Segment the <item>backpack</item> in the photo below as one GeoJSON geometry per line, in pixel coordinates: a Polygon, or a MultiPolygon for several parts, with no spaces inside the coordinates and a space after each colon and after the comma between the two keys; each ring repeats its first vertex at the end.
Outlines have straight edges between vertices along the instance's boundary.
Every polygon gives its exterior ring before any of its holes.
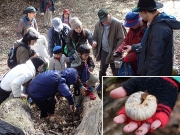
{"type": "Polygon", "coordinates": [[[18,65],[16,57],[16,52],[18,47],[23,46],[27,49],[28,48],[24,45],[22,44],[17,47],[15,49],[14,45],[10,50],[8,54],[7,63],[8,67],[11,69],[16,66],[18,65]]]}

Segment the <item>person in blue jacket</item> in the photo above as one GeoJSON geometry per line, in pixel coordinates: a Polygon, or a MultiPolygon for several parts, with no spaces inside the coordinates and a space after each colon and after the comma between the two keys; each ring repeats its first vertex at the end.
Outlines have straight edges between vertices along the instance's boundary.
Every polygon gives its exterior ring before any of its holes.
{"type": "Polygon", "coordinates": [[[77,70],[73,68],[68,68],[60,72],[56,70],[49,70],[38,75],[33,79],[29,85],[28,89],[29,95],[37,106],[38,106],[41,111],[40,118],[44,118],[48,116],[48,114],[54,114],[56,100],[55,99],[56,92],[58,92],[68,100],[70,107],[70,108],[73,112],[75,110],[74,105],[74,100],[71,92],[69,89],[68,85],[75,84],[78,76],[77,70]]]}

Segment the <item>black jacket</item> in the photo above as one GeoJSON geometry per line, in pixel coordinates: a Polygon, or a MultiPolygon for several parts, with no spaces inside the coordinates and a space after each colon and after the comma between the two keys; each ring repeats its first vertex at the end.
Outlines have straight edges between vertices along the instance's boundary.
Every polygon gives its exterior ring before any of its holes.
{"type": "Polygon", "coordinates": [[[180,29],[180,22],[175,19],[174,17],[166,15],[165,13],[160,13],[159,15],[155,17],[153,21],[151,23],[148,29],[147,34],[145,34],[142,40],[142,48],[140,52],[140,59],[138,67],[138,72],[140,75],[147,76],[171,76],[172,74],[173,60],[173,29],[180,29]]]}

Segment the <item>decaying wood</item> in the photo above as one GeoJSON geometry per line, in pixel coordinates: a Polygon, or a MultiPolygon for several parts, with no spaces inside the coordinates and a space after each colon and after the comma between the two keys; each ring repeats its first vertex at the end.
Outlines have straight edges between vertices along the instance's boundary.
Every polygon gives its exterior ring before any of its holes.
{"type": "Polygon", "coordinates": [[[77,127],[74,134],[77,135],[101,135],[102,131],[102,100],[100,100],[97,94],[98,93],[94,93],[96,97],[96,99],[94,100],[90,100],[88,96],[85,97],[83,101],[83,110],[84,110],[83,114],[83,118],[80,125],[77,127]]]}
{"type": "Polygon", "coordinates": [[[34,127],[35,123],[33,122],[33,118],[31,112],[31,111],[28,105],[24,100],[17,98],[12,98],[4,101],[0,106],[0,119],[19,128],[23,130],[24,133],[29,135],[30,134],[36,134],[40,135],[43,134],[42,131],[36,130],[34,127]]]}

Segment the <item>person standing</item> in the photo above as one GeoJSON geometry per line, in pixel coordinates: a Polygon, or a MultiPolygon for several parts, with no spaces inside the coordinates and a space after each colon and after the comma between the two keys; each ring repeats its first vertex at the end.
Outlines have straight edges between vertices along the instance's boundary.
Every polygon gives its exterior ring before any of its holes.
{"type": "Polygon", "coordinates": [[[133,10],[135,12],[139,12],[140,16],[142,17],[144,21],[147,21],[147,28],[141,43],[142,48],[140,52],[140,56],[138,68],[138,72],[140,75],[147,76],[171,76],[172,74],[173,60],[173,29],[180,29],[180,22],[176,20],[173,16],[170,16],[163,12],[161,13],[156,9],[163,8],[163,4],[155,1],[156,0],[139,0],[137,6],[138,7],[133,10]]]}
{"type": "Polygon", "coordinates": [[[37,23],[35,18],[36,16],[37,11],[39,10],[31,6],[27,7],[23,12],[23,14],[26,14],[23,18],[22,17],[18,23],[17,29],[16,31],[18,39],[20,39],[27,33],[27,29],[30,27],[34,27],[38,32],[38,28],[37,23]]]}
{"type": "Polygon", "coordinates": [[[137,74],[138,65],[137,67],[138,54],[136,52],[132,51],[126,52],[128,51],[126,51],[128,47],[126,46],[132,46],[134,44],[141,43],[142,37],[143,37],[146,26],[146,25],[142,20],[142,19],[137,12],[131,12],[131,11],[126,14],[126,19],[124,23],[124,26],[129,28],[128,32],[124,40],[120,46],[117,49],[114,54],[115,57],[120,56],[118,55],[122,54],[123,62],[128,62],[130,63],[135,74],[136,76],[137,74]]]}
{"type": "Polygon", "coordinates": [[[113,53],[117,48],[123,41],[125,37],[124,30],[122,24],[118,19],[111,16],[109,12],[105,9],[100,9],[98,12],[99,21],[95,24],[95,30],[94,28],[93,39],[98,43],[94,45],[92,45],[93,49],[93,53],[96,58],[97,61],[100,61],[100,66],[99,77],[100,83],[97,89],[98,90],[100,90],[102,81],[101,80],[102,76],[106,76],[106,71],[109,65],[110,65],[112,72],[115,77],[116,73],[116,69],[115,69],[113,53]]]}
{"type": "Polygon", "coordinates": [[[70,29],[71,28],[67,25],[63,23],[62,22],[60,18],[59,17],[55,17],[52,21],[52,27],[49,29],[47,37],[48,41],[48,49],[50,57],[54,56],[53,55],[53,48],[56,46],[61,46],[64,51],[64,46],[66,45],[67,41],[67,35],[70,29]]]}
{"type": "Polygon", "coordinates": [[[43,16],[44,14],[44,26],[48,26],[51,27],[52,25],[51,20],[52,22],[52,11],[54,13],[55,12],[54,1],[55,0],[41,0],[40,3],[40,11],[43,16]]]}
{"type": "Polygon", "coordinates": [[[68,9],[64,9],[63,12],[62,17],[61,18],[62,22],[66,24],[70,27],[70,22],[69,24],[70,17],[70,13],[68,9]]]}

